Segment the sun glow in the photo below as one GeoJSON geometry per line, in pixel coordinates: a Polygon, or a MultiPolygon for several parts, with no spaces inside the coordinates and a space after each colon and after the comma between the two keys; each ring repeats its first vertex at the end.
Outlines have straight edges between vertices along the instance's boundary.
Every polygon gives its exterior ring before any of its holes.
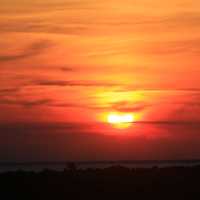
{"type": "Polygon", "coordinates": [[[111,123],[115,124],[120,123],[130,123],[134,121],[134,116],[130,114],[112,114],[114,113],[108,115],[108,122],[111,123]]]}
{"type": "Polygon", "coordinates": [[[107,122],[111,124],[115,125],[120,128],[126,128],[130,126],[133,121],[134,123],[135,119],[133,114],[127,114],[115,113],[111,113],[109,114],[108,114],[107,118],[107,122]]]}

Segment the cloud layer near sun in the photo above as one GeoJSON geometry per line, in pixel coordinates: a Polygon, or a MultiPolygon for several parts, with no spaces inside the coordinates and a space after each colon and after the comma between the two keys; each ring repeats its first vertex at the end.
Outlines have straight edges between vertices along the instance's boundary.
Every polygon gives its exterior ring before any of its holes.
{"type": "MultiPolygon", "coordinates": [[[[158,124],[159,128],[155,129],[156,135],[164,128],[169,131],[169,124],[178,123],[178,132],[185,131],[185,123],[199,124],[200,118],[200,69],[199,65],[200,45],[200,2],[196,0],[155,1],[143,0],[103,0],[99,1],[85,0],[57,0],[37,1],[8,0],[2,2],[0,8],[0,78],[0,123],[63,122],[67,124],[75,123],[79,126],[84,123],[91,124],[102,122],[100,116],[112,111],[134,113],[140,122],[158,124]]],[[[170,125],[170,132],[176,132],[177,128],[170,125]]],[[[95,131],[88,126],[87,133],[95,131]]],[[[144,128],[138,132],[147,132],[144,128]]],[[[193,128],[187,132],[195,132],[193,128]]]]}
{"type": "MultiPolygon", "coordinates": [[[[150,2],[146,0],[138,1],[101,1],[81,0],[73,1],[63,0],[57,1],[49,0],[44,2],[36,1],[28,2],[17,0],[4,1],[0,9],[1,43],[0,57],[1,71],[1,83],[0,88],[1,102],[0,106],[4,114],[11,109],[23,113],[24,107],[33,107],[35,113],[48,106],[66,105],[66,109],[59,110],[55,108],[52,112],[68,116],[68,112],[68,107],[87,108],[114,108],[133,110],[142,104],[156,111],[158,106],[162,106],[165,118],[165,108],[173,110],[173,108],[186,110],[185,112],[199,111],[198,105],[199,97],[199,81],[200,71],[198,66],[199,48],[200,41],[199,34],[200,29],[199,24],[199,1],[188,1],[162,2],[158,1],[150,2]],[[112,96],[102,99],[104,94],[112,93],[116,96],[121,95],[122,99],[112,103],[112,96]],[[134,98],[134,93],[141,93],[140,98],[134,98]],[[176,100],[175,105],[168,105],[176,100]],[[178,95],[173,93],[178,90],[178,95]]],[[[8,120],[10,116],[5,114],[0,116],[0,120],[8,120]]],[[[61,120],[53,116],[51,120],[61,120]]],[[[64,121],[68,121],[68,117],[64,117],[64,121]]],[[[33,114],[33,120],[36,120],[33,114]]]]}

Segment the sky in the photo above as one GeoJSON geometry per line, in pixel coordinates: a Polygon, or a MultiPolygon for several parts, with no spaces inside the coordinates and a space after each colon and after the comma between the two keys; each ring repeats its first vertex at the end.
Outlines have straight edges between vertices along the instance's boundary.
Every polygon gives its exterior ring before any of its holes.
{"type": "Polygon", "coordinates": [[[80,160],[166,159],[183,159],[200,158],[200,69],[199,65],[200,45],[200,2],[196,0],[175,0],[171,1],[149,0],[95,0],[48,0],[44,1],[32,0],[2,0],[0,8],[0,140],[0,161],[80,160]],[[113,112],[128,113],[134,116],[135,121],[127,127],[117,127],[107,122],[107,116],[113,112]]]}

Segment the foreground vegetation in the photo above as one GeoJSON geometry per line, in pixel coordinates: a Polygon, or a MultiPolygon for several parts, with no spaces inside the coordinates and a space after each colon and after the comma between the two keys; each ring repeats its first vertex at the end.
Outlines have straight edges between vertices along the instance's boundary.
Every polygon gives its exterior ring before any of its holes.
{"type": "Polygon", "coordinates": [[[78,170],[72,167],[61,172],[58,171],[44,170],[40,172],[24,171],[8,172],[0,174],[0,197],[5,197],[1,199],[41,199],[45,200],[58,199],[103,199],[147,199],[151,198],[158,199],[198,199],[198,195],[200,198],[200,166],[190,167],[175,167],[159,168],[155,167],[150,169],[131,169],[119,166],[115,166],[103,169],[96,169],[78,170]]]}

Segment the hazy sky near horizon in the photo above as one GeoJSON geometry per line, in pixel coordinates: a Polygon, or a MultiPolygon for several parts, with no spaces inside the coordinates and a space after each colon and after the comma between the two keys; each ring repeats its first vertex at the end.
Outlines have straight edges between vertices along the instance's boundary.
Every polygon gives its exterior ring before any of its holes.
{"type": "Polygon", "coordinates": [[[172,1],[148,0],[52,0],[41,1],[31,0],[2,0],[0,8],[0,139],[0,160],[6,160],[69,159],[140,159],[191,158],[200,156],[199,142],[200,120],[200,69],[199,65],[200,47],[200,2],[196,0],[176,0],[172,1]],[[107,124],[105,117],[112,111],[134,114],[136,120],[132,126],[126,129],[120,130],[107,124]]]}

